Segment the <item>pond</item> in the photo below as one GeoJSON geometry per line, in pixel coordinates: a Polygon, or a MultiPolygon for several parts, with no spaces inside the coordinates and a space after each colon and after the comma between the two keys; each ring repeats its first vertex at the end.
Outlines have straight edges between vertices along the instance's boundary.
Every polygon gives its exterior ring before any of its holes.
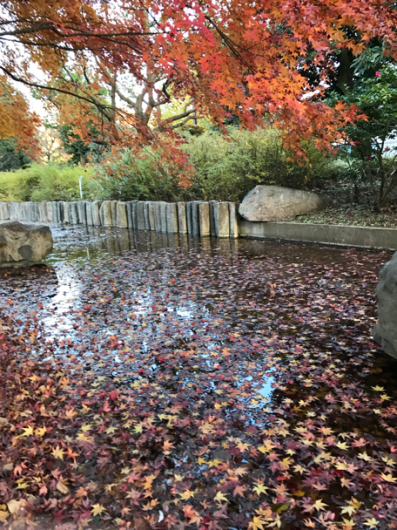
{"type": "Polygon", "coordinates": [[[158,233],[56,228],[54,250],[42,267],[2,272],[0,287],[0,331],[5,337],[1,382],[4,389],[0,422],[2,477],[5,500],[25,501],[23,516],[28,520],[50,512],[59,528],[77,528],[84,520],[89,527],[114,527],[171,528],[191,524],[203,529],[286,528],[397,528],[397,363],[382,352],[369,336],[376,321],[375,292],[380,266],[390,258],[390,253],[286,244],[269,241],[197,239],[158,233]]]}

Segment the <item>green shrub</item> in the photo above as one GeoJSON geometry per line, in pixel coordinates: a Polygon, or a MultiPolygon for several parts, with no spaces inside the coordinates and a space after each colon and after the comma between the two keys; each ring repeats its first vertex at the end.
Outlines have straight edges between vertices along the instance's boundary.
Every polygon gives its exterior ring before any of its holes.
{"type": "Polygon", "coordinates": [[[54,164],[46,165],[32,164],[30,167],[13,172],[0,173],[0,199],[4,201],[71,201],[80,199],[79,182],[78,178],[81,174],[83,178],[82,182],[83,196],[86,199],[95,199],[101,192],[98,182],[92,178],[93,171],[92,168],[85,168],[68,166],[62,167],[54,164]]]}
{"type": "Polygon", "coordinates": [[[77,166],[39,165],[35,164],[26,169],[8,173],[0,173],[0,200],[20,201],[62,200],[67,201],[80,199],[78,180],[79,174],[83,175],[83,191],[85,199],[150,200],[180,201],[197,200],[223,200],[239,202],[257,184],[274,184],[296,188],[310,188],[312,184],[319,185],[319,180],[330,177],[336,166],[334,157],[325,155],[310,144],[305,145],[308,159],[298,164],[282,146],[277,132],[269,128],[251,132],[230,126],[228,137],[218,131],[207,129],[203,134],[197,135],[185,130],[185,143],[179,147],[172,146],[177,157],[167,157],[168,144],[164,144],[162,151],[155,151],[144,147],[138,155],[132,150],[110,153],[106,161],[87,169],[77,166]],[[179,184],[189,174],[189,187],[179,184]],[[180,160],[173,163],[174,158],[180,160]]]}
{"type": "Polygon", "coordinates": [[[186,132],[186,143],[180,147],[194,168],[190,187],[179,187],[179,176],[165,163],[156,165],[152,163],[161,158],[161,154],[147,150],[148,158],[137,157],[129,150],[125,151],[121,158],[110,161],[111,177],[103,166],[97,166],[96,171],[104,191],[104,196],[113,199],[164,200],[168,201],[189,200],[224,200],[240,202],[246,194],[257,184],[274,184],[299,188],[308,188],[315,179],[318,186],[318,179],[327,178],[332,174],[335,160],[332,155],[327,156],[310,144],[305,145],[308,158],[299,164],[283,149],[277,132],[272,129],[264,129],[253,132],[230,127],[228,137],[217,131],[209,130],[199,135],[186,132]]]}
{"type": "Polygon", "coordinates": [[[208,131],[199,137],[191,137],[188,143],[182,148],[190,155],[190,160],[196,170],[193,185],[195,195],[207,200],[211,199],[241,201],[248,191],[258,184],[278,185],[296,188],[308,188],[313,179],[326,178],[332,175],[334,159],[331,155],[326,156],[309,143],[305,147],[309,160],[294,161],[290,154],[283,149],[277,132],[273,129],[263,129],[253,132],[231,128],[229,139],[217,132],[208,131]]]}
{"type": "Polygon", "coordinates": [[[195,198],[193,187],[185,187],[180,185],[180,177],[184,169],[177,164],[171,167],[164,159],[160,153],[145,147],[137,157],[133,150],[125,150],[121,156],[117,155],[109,159],[106,165],[96,165],[96,177],[99,181],[103,190],[101,197],[118,200],[161,200],[172,202],[190,200],[195,198]]]}

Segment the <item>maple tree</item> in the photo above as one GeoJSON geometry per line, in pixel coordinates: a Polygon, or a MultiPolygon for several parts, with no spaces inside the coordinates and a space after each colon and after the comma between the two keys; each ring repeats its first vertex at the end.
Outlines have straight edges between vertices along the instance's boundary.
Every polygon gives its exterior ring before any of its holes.
{"type": "Polygon", "coordinates": [[[397,14],[391,3],[356,0],[306,1],[288,0],[269,0],[263,3],[239,2],[192,2],[184,0],[123,0],[89,3],[82,0],[63,0],[56,2],[3,1],[0,39],[5,49],[0,67],[3,73],[32,87],[48,90],[52,87],[93,107],[102,116],[113,141],[142,141],[142,137],[152,138],[144,119],[148,108],[161,121],[161,114],[156,106],[160,97],[166,101],[170,93],[179,101],[192,101],[197,112],[208,115],[220,125],[228,115],[237,116],[243,125],[250,128],[263,124],[264,117],[284,131],[286,142],[298,150],[301,138],[315,137],[318,147],[330,148],[340,126],[357,118],[357,110],[342,103],[331,110],[320,98],[328,79],[337,63],[335,50],[348,50],[357,56],[374,37],[381,40],[386,51],[393,58],[396,54],[395,26],[397,14]],[[118,91],[112,84],[119,72],[127,72],[150,98],[143,113],[129,104],[125,107],[98,98],[96,82],[87,91],[62,77],[61,71],[71,63],[80,68],[96,68],[98,84],[110,84],[110,93],[118,91]],[[320,74],[316,85],[309,84],[302,73],[309,55],[320,74]],[[45,81],[37,81],[27,67],[30,62],[37,64],[48,76],[45,81]],[[354,39],[345,29],[354,27],[354,39]]]}
{"type": "Polygon", "coordinates": [[[31,111],[24,95],[12,86],[5,75],[0,75],[0,140],[15,139],[15,149],[23,149],[28,152],[33,158],[38,152],[38,144],[35,138],[39,126],[41,122],[37,114],[31,111]]]}

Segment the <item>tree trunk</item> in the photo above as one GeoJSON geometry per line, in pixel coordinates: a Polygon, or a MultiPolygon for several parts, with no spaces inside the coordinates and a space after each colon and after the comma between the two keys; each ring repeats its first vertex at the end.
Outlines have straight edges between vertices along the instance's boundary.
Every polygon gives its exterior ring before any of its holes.
{"type": "Polygon", "coordinates": [[[337,75],[337,84],[344,95],[348,91],[346,90],[353,88],[353,71],[351,67],[351,64],[353,60],[353,55],[351,51],[345,48],[344,47],[338,57],[340,64],[338,68],[337,75]]]}

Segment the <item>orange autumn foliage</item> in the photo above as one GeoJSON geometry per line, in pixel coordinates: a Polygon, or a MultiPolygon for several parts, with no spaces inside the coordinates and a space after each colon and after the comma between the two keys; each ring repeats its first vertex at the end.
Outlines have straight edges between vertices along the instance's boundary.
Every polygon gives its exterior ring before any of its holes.
{"type": "Polygon", "coordinates": [[[28,152],[34,158],[38,151],[38,143],[35,138],[40,121],[39,117],[34,113],[30,111],[29,106],[23,95],[12,86],[11,86],[6,77],[3,74],[0,78],[0,139],[16,138],[18,147],[28,152]]]}
{"type": "Polygon", "coordinates": [[[210,116],[214,123],[222,124],[228,115],[238,116],[243,126],[250,128],[263,125],[264,119],[284,131],[284,141],[299,154],[301,139],[315,138],[318,148],[331,148],[341,126],[358,118],[359,111],[341,104],[331,109],[321,99],[329,75],[337,66],[336,50],[348,49],[358,55],[373,38],[380,39],[388,53],[394,57],[397,52],[395,32],[397,13],[389,3],[369,0],[229,0],[220,2],[189,0],[109,0],[101,2],[88,2],[84,0],[32,1],[2,0],[0,41],[8,52],[3,55],[0,68],[7,76],[39,88],[52,87],[68,97],[76,97],[86,110],[79,114],[82,130],[87,114],[95,112],[103,122],[103,136],[108,143],[121,145],[154,140],[153,131],[143,115],[137,111],[136,99],[130,104],[118,94],[111,81],[121,72],[127,72],[143,90],[147,107],[162,131],[174,131],[161,119],[161,105],[172,96],[180,101],[191,100],[198,114],[210,116]],[[84,87],[75,81],[65,79],[61,69],[71,65],[83,72],[87,69],[94,71],[95,82],[84,87]],[[302,73],[310,53],[321,77],[316,87],[309,86],[302,73]],[[36,63],[48,76],[46,81],[34,79],[27,66],[32,62],[36,63]],[[99,101],[98,91],[105,86],[110,87],[108,101],[99,101]]]}

